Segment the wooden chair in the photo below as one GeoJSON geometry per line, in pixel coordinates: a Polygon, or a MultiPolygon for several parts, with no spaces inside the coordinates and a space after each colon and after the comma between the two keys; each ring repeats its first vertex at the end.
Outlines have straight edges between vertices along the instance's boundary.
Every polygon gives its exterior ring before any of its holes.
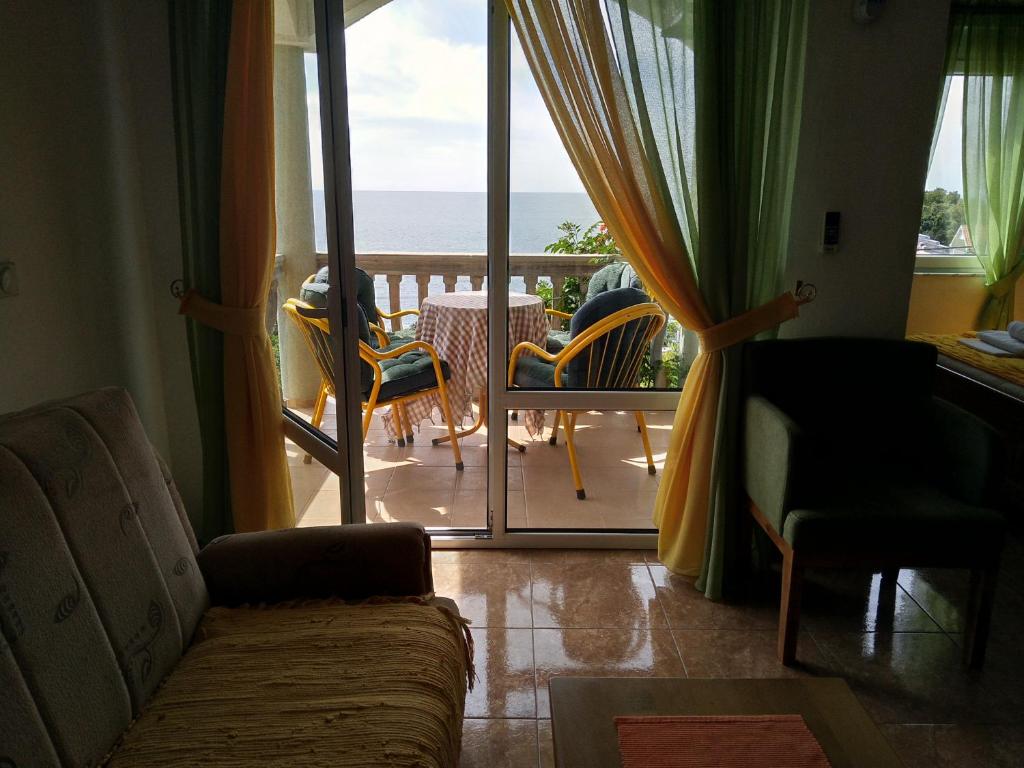
{"type": "Polygon", "coordinates": [[[803,575],[806,568],[837,567],[871,569],[882,573],[880,605],[894,606],[897,575],[901,567],[969,568],[972,575],[963,649],[965,665],[975,668],[982,666],[1005,524],[1001,515],[990,508],[1002,476],[1002,448],[994,431],[979,419],[932,395],[937,353],[932,345],[888,339],[826,338],[754,342],[744,348],[745,409],[743,479],[753,518],[783,556],[777,654],[782,664],[793,664],[796,655],[803,575]]]}
{"type": "MultiPolygon", "coordinates": [[[[374,410],[382,406],[392,406],[399,446],[406,445],[406,435],[411,442],[412,430],[404,407],[407,402],[436,393],[439,398],[451,441],[457,471],[462,471],[464,466],[451,412],[446,383],[450,376],[449,364],[439,359],[435,349],[425,341],[416,341],[383,349],[375,349],[369,345],[369,326],[360,306],[358,311],[360,319],[360,380],[363,406],[362,433],[365,441],[374,410]]],[[[334,361],[326,309],[313,307],[293,297],[285,302],[283,309],[297,325],[308,345],[321,372],[321,385],[312,420],[313,427],[320,426],[328,396],[335,397],[334,382],[334,361]]],[[[307,454],[306,463],[311,459],[307,454]]]]}
{"type": "MultiPolygon", "coordinates": [[[[530,342],[521,342],[512,351],[507,382],[510,387],[611,389],[635,389],[645,356],[655,335],[665,326],[665,313],[641,291],[632,287],[605,291],[587,302],[572,316],[569,340],[565,347],[553,354],[530,342]]],[[[564,428],[570,464],[578,500],[584,500],[586,496],[575,448],[575,431],[579,410],[556,411],[550,444],[555,446],[560,423],[564,428]]],[[[656,472],[643,411],[635,411],[634,416],[641,436],[650,475],[656,472]]]]}

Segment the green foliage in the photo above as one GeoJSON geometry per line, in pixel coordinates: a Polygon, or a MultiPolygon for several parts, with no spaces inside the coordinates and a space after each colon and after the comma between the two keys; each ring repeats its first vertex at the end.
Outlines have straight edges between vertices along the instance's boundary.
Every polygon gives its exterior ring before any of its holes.
{"type": "MultiPolygon", "coordinates": [[[[583,254],[594,254],[592,264],[602,265],[621,260],[621,252],[603,223],[598,222],[585,229],[573,222],[565,221],[557,228],[562,235],[554,242],[545,247],[546,253],[583,254]]],[[[655,362],[651,361],[649,349],[642,364],[638,383],[641,388],[652,388],[656,386],[660,372],[664,374],[666,388],[680,389],[689,369],[684,365],[677,345],[664,349],[662,360],[655,362]]],[[[565,282],[559,305],[554,308],[571,314],[575,312],[583,302],[582,287],[579,278],[569,277],[565,282]]],[[[552,308],[552,285],[540,282],[537,287],[537,294],[543,298],[546,307],[552,308]]],[[[666,338],[671,341],[679,338],[681,330],[676,322],[672,320],[667,331],[666,338]]]]}
{"type": "Polygon", "coordinates": [[[947,191],[941,187],[925,192],[920,232],[943,244],[948,245],[964,221],[963,203],[960,193],[953,191],[947,191]]]}
{"type": "Polygon", "coordinates": [[[675,348],[668,348],[663,351],[662,361],[652,362],[648,351],[642,363],[638,384],[642,388],[652,388],[656,386],[659,373],[663,373],[665,378],[664,387],[668,389],[681,389],[689,370],[689,366],[685,366],[679,354],[679,350],[675,348]]]}
{"type": "Polygon", "coordinates": [[[271,345],[278,376],[278,381],[281,380],[280,346],[279,331],[275,328],[269,335],[271,345]]]}
{"type": "MultiPolygon", "coordinates": [[[[562,234],[556,241],[545,247],[545,252],[550,253],[583,254],[592,254],[611,257],[621,256],[621,252],[614,241],[603,222],[596,222],[585,230],[579,225],[573,222],[566,221],[557,227],[562,234]]],[[[607,263],[615,260],[613,257],[604,259],[595,259],[595,263],[607,263]]]]}
{"type": "MultiPolygon", "coordinates": [[[[584,230],[580,225],[570,221],[566,221],[557,227],[561,235],[557,240],[545,247],[545,253],[582,254],[595,255],[591,262],[600,266],[617,260],[621,253],[603,222],[596,222],[584,230]]],[[[576,312],[583,302],[584,296],[580,279],[576,277],[566,277],[558,306],[552,306],[551,287],[546,285],[545,303],[547,307],[572,314],[576,312]]]]}

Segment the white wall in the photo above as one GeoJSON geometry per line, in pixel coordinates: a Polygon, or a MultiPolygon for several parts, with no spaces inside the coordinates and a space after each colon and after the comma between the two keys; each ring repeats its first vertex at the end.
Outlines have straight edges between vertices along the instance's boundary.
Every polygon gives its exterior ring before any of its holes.
{"type": "Polygon", "coordinates": [[[887,3],[880,19],[864,27],[853,22],[851,0],[812,0],[810,10],[802,128],[794,200],[787,285],[792,287],[799,278],[817,285],[818,300],[802,309],[801,317],[784,325],[781,336],[836,335],[902,336],[905,329],[927,164],[944,56],[949,4],[944,0],[902,0],[887,3]],[[841,245],[837,254],[820,254],[824,211],[841,211],[841,245]]]}
{"type": "Polygon", "coordinates": [[[200,450],[183,322],[166,287],[181,271],[174,144],[168,55],[167,6],[159,0],[37,3],[25,0],[0,6],[0,51],[3,88],[0,98],[0,139],[4,168],[0,178],[0,260],[14,260],[19,274],[20,295],[0,300],[0,413],[105,385],[122,385],[131,392],[152,440],[172,466],[187,503],[195,506],[201,497],[200,450]]]}

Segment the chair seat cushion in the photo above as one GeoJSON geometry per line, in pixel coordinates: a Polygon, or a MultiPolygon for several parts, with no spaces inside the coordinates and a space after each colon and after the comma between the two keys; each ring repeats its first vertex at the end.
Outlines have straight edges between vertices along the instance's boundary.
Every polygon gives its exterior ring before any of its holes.
{"type": "Polygon", "coordinates": [[[552,354],[556,354],[567,346],[571,338],[568,330],[550,330],[547,335],[546,344],[546,351],[552,354]]]}
{"type": "Polygon", "coordinates": [[[408,343],[416,339],[416,328],[414,324],[413,326],[405,327],[395,331],[389,331],[388,334],[391,340],[392,344],[399,343],[408,343]]]}
{"type": "MultiPolygon", "coordinates": [[[[555,387],[554,378],[555,365],[532,355],[522,355],[517,359],[514,381],[515,385],[519,387],[544,388],[551,388],[555,387]]],[[[563,385],[567,379],[563,373],[563,385]]]]}
{"type": "Polygon", "coordinates": [[[989,553],[1001,546],[1005,524],[999,512],[962,503],[923,481],[905,480],[844,484],[842,492],[833,492],[828,500],[809,507],[797,507],[786,514],[782,536],[796,549],[817,552],[848,552],[860,550],[882,553],[920,553],[938,560],[967,560],[975,555],[989,553]]]}
{"type": "MultiPolygon", "coordinates": [[[[413,350],[396,358],[379,361],[382,371],[382,383],[378,397],[378,401],[385,401],[421,390],[438,386],[431,357],[427,352],[420,350],[413,350]]],[[[446,381],[450,378],[450,369],[447,362],[442,360],[441,365],[442,373],[446,381]]],[[[364,395],[369,396],[369,390],[365,390],[364,395]]]]}
{"type": "Polygon", "coordinates": [[[260,608],[215,608],[208,611],[188,652],[127,733],[110,760],[109,768],[201,765],[206,766],[454,766],[458,763],[464,700],[470,663],[461,621],[448,610],[430,604],[396,603],[351,605],[322,600],[260,608]]]}

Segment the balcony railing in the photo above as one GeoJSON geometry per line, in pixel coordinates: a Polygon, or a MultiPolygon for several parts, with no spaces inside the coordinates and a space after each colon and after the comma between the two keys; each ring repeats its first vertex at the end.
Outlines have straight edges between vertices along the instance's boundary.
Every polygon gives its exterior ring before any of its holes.
{"type": "MultiPolygon", "coordinates": [[[[483,253],[369,253],[356,255],[357,265],[372,277],[382,276],[387,280],[389,311],[418,308],[428,294],[428,288],[432,278],[441,277],[446,292],[454,292],[459,278],[468,278],[473,290],[482,289],[487,272],[487,256],[483,253]],[[417,298],[415,306],[402,306],[401,282],[405,276],[413,276],[417,287],[417,298]]],[[[591,277],[601,266],[592,255],[558,254],[510,254],[509,276],[524,280],[527,293],[535,294],[542,277],[550,282],[555,307],[559,305],[566,278],[573,277],[578,278],[584,293],[591,277]]],[[[284,256],[279,253],[268,308],[268,329],[276,328],[276,309],[280,301],[288,297],[278,286],[284,256]]],[[[317,253],[317,268],[326,265],[328,256],[324,253],[317,253]]],[[[391,320],[393,330],[397,329],[401,319],[391,320]]],[[[298,286],[293,286],[289,295],[298,295],[298,286]]]]}
{"type": "MultiPolygon", "coordinates": [[[[459,278],[468,278],[473,291],[482,289],[487,272],[487,255],[483,253],[402,253],[370,253],[356,254],[356,264],[375,279],[382,275],[387,282],[388,312],[418,308],[428,294],[429,286],[433,278],[441,278],[445,292],[454,292],[459,278]],[[401,282],[409,276],[415,279],[417,293],[415,305],[403,306],[401,282]]],[[[603,265],[595,255],[533,253],[529,254],[509,254],[509,278],[522,278],[527,293],[535,294],[542,278],[551,285],[554,306],[559,307],[566,279],[572,277],[579,279],[581,291],[584,295],[591,277],[603,265]]],[[[284,292],[278,287],[284,256],[277,254],[276,267],[267,310],[267,326],[272,334],[276,329],[278,304],[289,296],[298,294],[299,286],[291,286],[284,292]]],[[[654,364],[663,357],[664,331],[652,342],[651,359],[654,364]]],[[[327,264],[327,253],[317,253],[317,269],[327,264]]],[[[401,318],[390,320],[392,332],[401,327],[401,318]]],[[[560,319],[551,316],[552,328],[560,328],[560,319]]]]}

